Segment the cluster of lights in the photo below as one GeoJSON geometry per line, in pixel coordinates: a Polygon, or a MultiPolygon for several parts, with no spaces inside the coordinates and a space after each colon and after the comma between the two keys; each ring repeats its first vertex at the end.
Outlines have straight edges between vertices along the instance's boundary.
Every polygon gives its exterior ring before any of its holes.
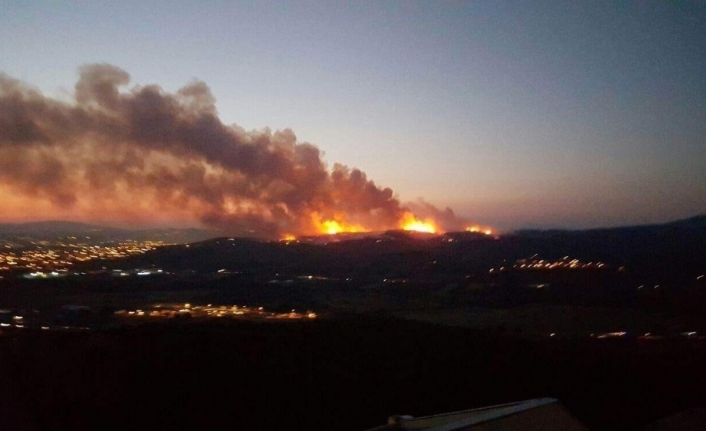
{"type": "MultiPolygon", "coordinates": [[[[24,316],[17,314],[11,312],[11,310],[0,310],[0,328],[12,328],[23,329],[27,327],[27,325],[24,316]]],[[[48,330],[51,328],[48,326],[41,326],[40,328],[43,330],[48,330]]],[[[58,327],[55,329],[72,329],[65,327],[58,327]]],[[[34,326],[29,326],[29,328],[34,328],[34,326]]]]}
{"type": "Polygon", "coordinates": [[[207,304],[208,305],[194,305],[188,303],[184,304],[158,304],[153,306],[148,309],[124,310],[115,311],[115,315],[130,318],[170,318],[186,316],[190,317],[211,318],[236,317],[244,318],[297,320],[304,319],[314,319],[318,317],[316,313],[309,311],[303,313],[295,311],[294,309],[287,313],[275,313],[266,311],[263,307],[257,307],[255,308],[235,305],[231,306],[207,304]]]}
{"type": "MultiPolygon", "coordinates": [[[[591,333],[589,337],[597,339],[617,339],[626,338],[630,336],[627,331],[615,331],[598,334],[591,333]]],[[[676,334],[668,335],[668,337],[680,337],[690,339],[702,340],[706,337],[698,335],[698,332],[694,331],[687,331],[676,334]]],[[[632,336],[637,338],[639,340],[662,340],[665,336],[648,332],[641,335],[632,334],[632,336]]],[[[556,337],[557,333],[550,333],[548,337],[556,337]]]]}
{"type": "Polygon", "coordinates": [[[572,259],[568,256],[565,256],[559,260],[553,261],[541,259],[540,260],[536,254],[530,258],[517,260],[516,263],[509,267],[502,266],[498,268],[490,268],[489,273],[502,272],[509,270],[551,270],[558,269],[571,270],[594,269],[607,269],[608,267],[605,263],[599,262],[583,262],[577,259],[572,259]]]}
{"type": "MultiPolygon", "coordinates": [[[[13,315],[9,322],[4,320],[1,324],[0,322],[0,327],[9,327],[13,326],[19,328],[23,328],[24,326],[24,317],[20,315],[13,315]]],[[[4,314],[8,314],[10,310],[0,310],[4,314]]]]}
{"type": "Polygon", "coordinates": [[[162,241],[128,241],[110,245],[98,246],[98,245],[58,243],[50,246],[44,245],[36,245],[35,249],[14,251],[7,247],[0,252],[0,271],[19,270],[29,270],[39,275],[43,271],[56,272],[67,272],[69,267],[79,262],[85,262],[93,260],[100,260],[117,259],[138,254],[143,254],[149,251],[165,245],[162,241]]]}

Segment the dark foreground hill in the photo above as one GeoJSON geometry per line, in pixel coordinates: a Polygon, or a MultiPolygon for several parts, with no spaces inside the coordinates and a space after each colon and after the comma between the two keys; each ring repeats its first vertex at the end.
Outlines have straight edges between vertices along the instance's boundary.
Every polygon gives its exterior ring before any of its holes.
{"type": "Polygon", "coordinates": [[[235,321],[188,322],[174,319],[132,328],[69,332],[2,326],[0,336],[0,429],[33,430],[73,429],[268,429],[359,430],[382,424],[392,414],[426,415],[541,397],[555,397],[591,429],[635,431],[658,418],[706,403],[706,346],[704,342],[706,295],[706,254],[706,221],[703,217],[666,225],[602,230],[522,232],[497,239],[463,232],[423,238],[398,232],[347,241],[301,242],[271,242],[234,238],[219,238],[162,248],[133,258],[89,263],[85,274],[46,279],[0,278],[0,308],[50,314],[64,304],[86,305],[106,312],[128,306],[145,306],[154,301],[259,305],[275,309],[311,309],[333,317],[294,323],[259,323],[235,321]],[[569,255],[583,262],[606,262],[606,269],[512,270],[515,260],[535,255],[551,261],[569,255]],[[623,338],[588,337],[591,332],[623,331],[634,320],[635,330],[623,338]],[[160,275],[140,276],[133,268],[164,268],[160,275]],[[397,319],[392,316],[451,323],[447,326],[397,319]],[[489,318],[488,325],[473,325],[489,318]]]}
{"type": "Polygon", "coordinates": [[[103,332],[74,333],[44,332],[0,336],[0,428],[17,430],[206,429],[212,428],[258,430],[293,429],[322,430],[360,430],[384,423],[391,414],[425,415],[546,396],[558,398],[574,416],[594,430],[635,430],[657,419],[706,402],[706,345],[687,341],[642,342],[635,340],[560,340],[530,341],[488,333],[371,316],[291,323],[255,323],[228,321],[194,323],[174,322],[103,332]]]}

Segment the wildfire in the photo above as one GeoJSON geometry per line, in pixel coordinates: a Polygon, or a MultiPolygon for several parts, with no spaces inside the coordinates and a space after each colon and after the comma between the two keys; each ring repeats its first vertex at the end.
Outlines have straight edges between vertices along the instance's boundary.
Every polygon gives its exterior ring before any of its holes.
{"type": "MultiPolygon", "coordinates": [[[[341,233],[347,233],[368,232],[371,230],[361,225],[350,223],[346,221],[345,214],[336,214],[330,218],[325,218],[315,212],[312,216],[313,225],[319,233],[333,235],[341,233]]],[[[411,213],[407,212],[400,221],[398,226],[404,230],[428,233],[437,233],[439,230],[434,220],[428,218],[423,220],[416,217],[411,213]]]]}
{"type": "Polygon", "coordinates": [[[331,235],[339,233],[344,231],[344,229],[341,225],[341,224],[334,220],[327,220],[322,223],[323,229],[324,227],[325,232],[331,235]]]}
{"type": "Polygon", "coordinates": [[[318,232],[333,235],[340,233],[347,232],[353,233],[358,232],[366,232],[370,230],[360,225],[350,224],[345,221],[345,217],[341,216],[338,216],[331,219],[322,219],[318,214],[314,214],[312,217],[314,224],[317,228],[318,232]]]}
{"type": "Polygon", "coordinates": [[[479,226],[475,225],[475,226],[468,227],[467,226],[466,231],[474,233],[482,233],[489,236],[493,234],[493,230],[489,228],[483,228],[479,226]]]}
{"type": "Polygon", "coordinates": [[[297,238],[293,235],[289,234],[284,234],[281,239],[281,241],[289,242],[290,241],[295,241],[296,239],[297,238]]]}
{"type": "Polygon", "coordinates": [[[436,233],[438,230],[434,221],[430,219],[426,219],[423,221],[415,217],[410,213],[406,213],[402,221],[401,226],[403,230],[414,231],[428,233],[436,233]]]}

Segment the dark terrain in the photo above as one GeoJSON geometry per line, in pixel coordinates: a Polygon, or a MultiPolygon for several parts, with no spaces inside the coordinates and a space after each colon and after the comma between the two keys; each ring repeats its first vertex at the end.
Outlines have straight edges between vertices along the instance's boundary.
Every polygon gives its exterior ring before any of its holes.
{"type": "Polygon", "coordinates": [[[424,415],[546,396],[556,397],[579,419],[593,429],[612,430],[638,429],[653,420],[706,402],[706,344],[684,340],[643,341],[633,340],[555,340],[529,341],[504,335],[370,316],[306,322],[260,324],[241,322],[151,324],[139,328],[86,333],[46,333],[0,338],[2,429],[157,429],[186,428],[359,430],[383,424],[390,414],[424,415]]]}
{"type": "Polygon", "coordinates": [[[706,216],[663,225],[583,231],[527,231],[495,238],[463,232],[434,237],[393,231],[348,241],[345,236],[284,243],[225,237],[184,245],[166,246],[142,255],[116,260],[93,261],[75,267],[76,275],[40,280],[19,279],[20,271],[6,272],[0,282],[0,308],[33,313],[50,322],[64,304],[91,306],[93,330],[41,330],[38,325],[0,328],[0,428],[19,430],[218,427],[234,429],[326,429],[359,430],[380,425],[392,414],[425,415],[547,396],[559,399],[577,418],[594,430],[636,430],[664,416],[706,404],[706,278],[706,216]],[[261,323],[234,319],[210,320],[172,319],[122,327],[111,318],[114,310],[144,306],[158,302],[245,304],[280,311],[313,309],[322,317],[311,321],[261,323]],[[519,268],[531,257],[558,264],[555,268],[519,268]],[[116,275],[114,270],[163,269],[160,275],[116,275]],[[566,265],[565,255],[579,262],[575,268],[566,265]]]}

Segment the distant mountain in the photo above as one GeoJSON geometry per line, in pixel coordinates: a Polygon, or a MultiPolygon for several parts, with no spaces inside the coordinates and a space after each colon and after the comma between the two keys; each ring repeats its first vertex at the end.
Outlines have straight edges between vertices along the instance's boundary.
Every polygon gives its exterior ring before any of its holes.
{"type": "Polygon", "coordinates": [[[135,268],[154,266],[173,271],[193,270],[211,272],[223,269],[228,271],[255,274],[312,274],[330,277],[346,277],[380,279],[403,278],[415,274],[433,279],[449,279],[466,274],[487,273],[488,268],[505,265],[536,254],[543,259],[554,260],[569,256],[588,262],[603,262],[616,269],[624,265],[631,274],[643,274],[646,279],[686,281],[706,272],[706,217],[700,216],[686,220],[658,225],[572,231],[525,231],[496,238],[468,232],[454,232],[441,235],[422,235],[400,231],[389,231],[368,236],[350,235],[332,235],[300,239],[296,241],[261,241],[253,239],[220,237],[187,245],[168,247],[108,264],[108,266],[135,268]]]}
{"type": "Polygon", "coordinates": [[[706,214],[702,214],[704,215],[699,215],[686,219],[675,221],[667,224],[664,226],[676,226],[685,228],[689,228],[706,229],[706,214]]]}
{"type": "Polygon", "coordinates": [[[706,272],[706,214],[690,218],[662,224],[581,230],[572,230],[520,231],[505,237],[505,242],[513,249],[528,254],[537,253],[544,257],[555,258],[564,255],[576,256],[585,259],[624,264],[632,269],[657,276],[667,276],[679,278],[688,278],[696,273],[700,274],[706,272]]]}
{"type": "Polygon", "coordinates": [[[0,225],[0,240],[19,242],[18,238],[50,241],[73,236],[82,236],[81,242],[91,242],[131,240],[157,240],[180,245],[164,248],[110,263],[101,261],[89,264],[121,268],[159,267],[172,271],[192,270],[212,272],[222,269],[232,272],[268,274],[316,274],[331,277],[351,276],[375,279],[400,278],[413,274],[442,278],[474,273],[487,273],[488,268],[505,265],[537,254],[542,259],[555,260],[568,256],[587,262],[603,262],[614,268],[624,266],[634,274],[643,274],[645,279],[687,281],[706,272],[706,215],[658,225],[569,231],[565,230],[521,231],[496,238],[469,232],[453,232],[440,235],[420,234],[402,231],[390,231],[368,235],[344,234],[304,238],[294,241],[262,241],[254,239],[219,237],[214,232],[196,229],[161,229],[131,230],[68,222],[50,222],[0,225]]]}
{"type": "Polygon", "coordinates": [[[608,231],[617,232],[652,232],[677,229],[706,229],[706,214],[665,223],[627,226],[608,227],[585,229],[524,229],[514,232],[514,234],[521,235],[536,235],[541,236],[546,235],[567,234],[565,233],[581,234],[595,232],[604,232],[608,231]]]}
{"type": "Polygon", "coordinates": [[[218,235],[217,232],[201,229],[188,228],[184,229],[170,228],[140,229],[126,229],[90,224],[66,221],[41,221],[43,222],[19,223],[6,223],[0,224],[0,240],[19,240],[52,241],[62,238],[76,237],[80,242],[93,243],[109,241],[125,241],[129,240],[144,241],[163,241],[169,243],[189,243],[204,240],[218,235]]]}

